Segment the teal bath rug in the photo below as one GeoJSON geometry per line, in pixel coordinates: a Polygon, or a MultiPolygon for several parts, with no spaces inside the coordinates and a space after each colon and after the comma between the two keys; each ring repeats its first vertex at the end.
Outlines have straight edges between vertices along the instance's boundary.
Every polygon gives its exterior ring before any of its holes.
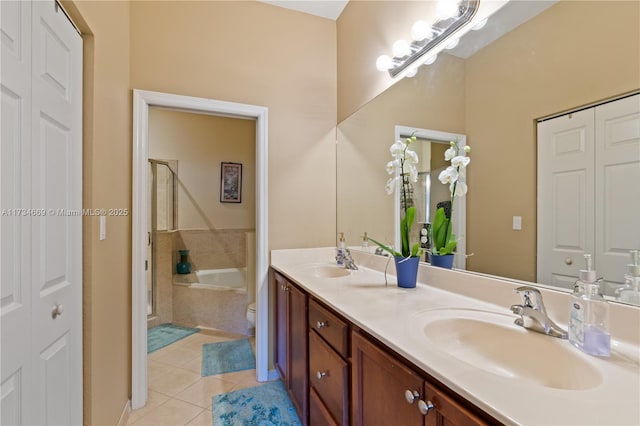
{"type": "Polygon", "coordinates": [[[153,352],[200,331],[198,328],[190,328],[167,323],[148,329],[147,334],[147,352],[148,354],[153,352]]]}
{"type": "Polygon", "coordinates": [[[299,426],[301,423],[282,383],[278,381],[267,383],[262,385],[221,394],[213,397],[213,426],[246,426],[250,425],[263,426],[299,426]]]}
{"type": "Polygon", "coordinates": [[[241,339],[207,344],[203,345],[202,362],[202,366],[201,373],[203,377],[225,373],[251,369],[255,369],[255,357],[249,339],[241,339]]]}

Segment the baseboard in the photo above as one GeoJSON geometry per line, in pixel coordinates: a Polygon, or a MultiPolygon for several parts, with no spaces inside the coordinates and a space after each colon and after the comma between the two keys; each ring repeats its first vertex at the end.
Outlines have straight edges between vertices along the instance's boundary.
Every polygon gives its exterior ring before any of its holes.
{"type": "Polygon", "coordinates": [[[131,412],[131,402],[132,401],[128,400],[125,405],[122,412],[117,424],[117,426],[126,426],[127,423],[131,412]]]}
{"type": "Polygon", "coordinates": [[[271,381],[280,379],[280,376],[277,370],[275,369],[273,369],[268,371],[268,381],[271,381]]]}

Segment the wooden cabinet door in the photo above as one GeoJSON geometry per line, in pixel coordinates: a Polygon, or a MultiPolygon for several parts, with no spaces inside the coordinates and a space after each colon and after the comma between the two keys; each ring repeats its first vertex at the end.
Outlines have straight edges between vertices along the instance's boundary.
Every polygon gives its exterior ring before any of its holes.
{"type": "Polygon", "coordinates": [[[436,388],[428,383],[425,383],[425,387],[424,400],[433,404],[434,408],[427,413],[425,417],[426,422],[425,426],[475,426],[486,425],[489,424],[480,419],[464,407],[464,406],[453,400],[436,388]]]}
{"type": "Polygon", "coordinates": [[[274,363],[286,389],[290,389],[289,376],[289,367],[288,330],[287,326],[288,318],[288,302],[287,297],[288,291],[287,289],[289,284],[285,278],[279,274],[275,272],[275,300],[276,322],[276,331],[275,335],[276,347],[275,358],[274,363]]]}
{"type": "Polygon", "coordinates": [[[303,425],[307,424],[306,420],[308,396],[308,346],[307,323],[307,295],[294,286],[290,284],[287,291],[289,300],[289,315],[288,328],[290,341],[289,346],[290,351],[289,356],[290,368],[289,372],[290,380],[290,393],[292,397],[292,401],[297,410],[303,425]]]}
{"type": "Polygon", "coordinates": [[[352,417],[354,425],[363,426],[375,425],[418,426],[423,425],[424,419],[417,406],[418,400],[422,398],[423,385],[424,381],[421,377],[359,334],[353,331],[352,336],[352,417]],[[409,403],[404,395],[407,390],[418,394],[414,403],[409,403]]]}

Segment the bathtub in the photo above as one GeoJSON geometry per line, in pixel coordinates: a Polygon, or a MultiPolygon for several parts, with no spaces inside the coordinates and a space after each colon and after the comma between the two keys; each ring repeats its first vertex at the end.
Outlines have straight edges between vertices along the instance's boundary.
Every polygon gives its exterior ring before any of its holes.
{"type": "Polygon", "coordinates": [[[246,268],[230,268],[226,269],[216,269],[200,270],[195,272],[198,282],[191,285],[197,285],[201,288],[220,288],[242,290],[246,291],[246,268]]]}
{"type": "Polygon", "coordinates": [[[173,322],[214,329],[231,333],[247,334],[249,326],[246,316],[246,309],[249,302],[246,281],[246,268],[231,268],[223,269],[199,270],[187,275],[175,277],[180,282],[175,282],[173,288],[173,322]]]}

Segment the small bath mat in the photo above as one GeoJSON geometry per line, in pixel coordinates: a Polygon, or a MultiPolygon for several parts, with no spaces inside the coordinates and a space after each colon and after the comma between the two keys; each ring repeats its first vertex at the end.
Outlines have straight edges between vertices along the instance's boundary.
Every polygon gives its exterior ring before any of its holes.
{"type": "Polygon", "coordinates": [[[153,352],[200,331],[198,328],[185,327],[167,323],[148,329],[147,334],[147,352],[148,354],[153,352]]]}
{"type": "Polygon", "coordinates": [[[255,357],[249,339],[241,339],[207,344],[203,345],[202,364],[201,372],[203,377],[225,373],[251,369],[255,369],[255,357]]]}
{"type": "Polygon", "coordinates": [[[282,383],[278,381],[268,383],[254,387],[239,390],[213,396],[213,426],[244,426],[248,425],[267,426],[297,426],[301,423],[282,383]]]}

